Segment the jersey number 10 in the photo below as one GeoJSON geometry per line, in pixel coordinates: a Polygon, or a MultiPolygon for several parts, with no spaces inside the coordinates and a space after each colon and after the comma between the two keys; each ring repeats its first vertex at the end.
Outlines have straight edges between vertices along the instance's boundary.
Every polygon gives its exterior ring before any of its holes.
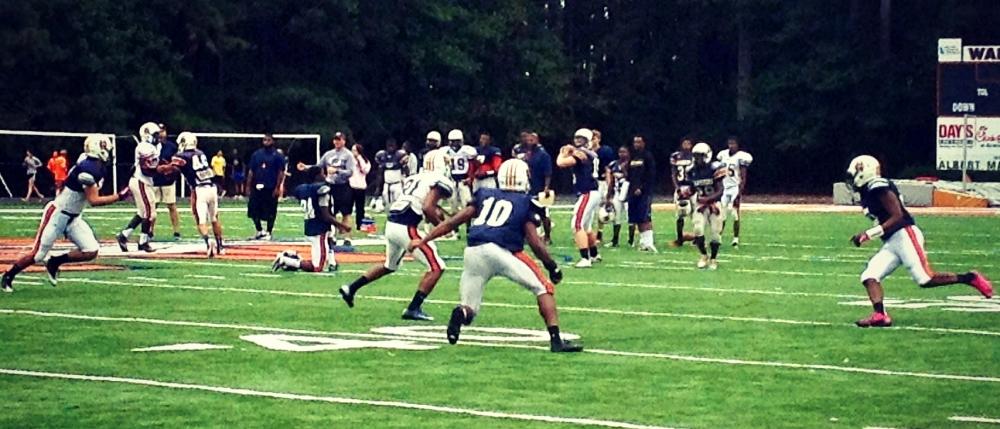
{"type": "Polygon", "coordinates": [[[513,203],[507,200],[496,200],[493,196],[483,201],[482,208],[478,217],[473,220],[472,225],[485,225],[493,227],[498,227],[503,225],[507,222],[513,211],[513,203]]]}

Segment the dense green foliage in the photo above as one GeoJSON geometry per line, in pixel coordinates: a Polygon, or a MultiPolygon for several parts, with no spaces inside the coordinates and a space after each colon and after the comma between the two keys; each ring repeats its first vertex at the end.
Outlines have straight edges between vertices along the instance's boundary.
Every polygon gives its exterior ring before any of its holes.
{"type": "Polygon", "coordinates": [[[739,133],[758,156],[757,179],[750,187],[786,182],[787,173],[797,174],[802,188],[826,190],[850,154],[868,150],[885,159],[890,172],[901,173],[908,166],[932,169],[936,38],[958,36],[977,43],[999,42],[1000,11],[994,1],[922,0],[907,1],[815,0],[611,0],[593,1],[507,0],[458,2],[447,0],[189,0],[185,1],[15,0],[0,3],[0,129],[133,131],[140,123],[155,118],[180,128],[219,131],[272,130],[329,134],[336,129],[350,130],[356,139],[378,147],[386,136],[420,142],[427,129],[488,129],[506,146],[524,126],[540,130],[550,147],[562,142],[578,125],[604,129],[609,144],[622,144],[635,132],[645,133],[662,159],[682,135],[690,133],[719,145],[726,134],[739,133]],[[774,166],[792,164],[779,172],[774,166]]]}

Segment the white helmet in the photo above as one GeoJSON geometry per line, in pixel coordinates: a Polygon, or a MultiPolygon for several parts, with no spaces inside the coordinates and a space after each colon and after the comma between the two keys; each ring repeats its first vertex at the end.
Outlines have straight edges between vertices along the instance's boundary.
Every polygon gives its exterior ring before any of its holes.
{"type": "Polygon", "coordinates": [[[527,163],[519,159],[509,159],[502,163],[497,173],[497,178],[499,182],[499,188],[502,190],[524,193],[528,192],[530,188],[529,175],[529,167],[527,163]]]}
{"type": "Polygon", "coordinates": [[[111,151],[113,151],[113,142],[105,135],[89,135],[84,142],[84,154],[89,157],[97,158],[103,161],[107,161],[111,151]]]}
{"type": "Polygon", "coordinates": [[[449,171],[450,160],[444,150],[437,149],[439,150],[433,150],[425,154],[424,157],[423,171],[435,172],[447,175],[449,171]]]}
{"type": "Polygon", "coordinates": [[[464,141],[464,136],[463,132],[459,129],[454,129],[448,132],[448,140],[451,141],[457,140],[462,141],[464,141]]]}
{"type": "Polygon", "coordinates": [[[179,151],[184,151],[193,150],[197,148],[197,144],[198,140],[196,134],[189,132],[183,132],[178,135],[177,142],[179,151]]]}
{"type": "Polygon", "coordinates": [[[437,147],[440,143],[441,140],[441,136],[440,132],[436,131],[431,131],[427,133],[426,140],[429,142],[433,141],[436,144],[432,147],[437,147]]]}
{"type": "Polygon", "coordinates": [[[869,155],[861,155],[851,160],[847,170],[847,182],[855,189],[861,189],[876,178],[881,176],[879,160],[869,155]]]}
{"type": "Polygon", "coordinates": [[[695,161],[701,158],[704,163],[708,163],[711,162],[713,152],[711,147],[707,143],[703,142],[698,142],[692,149],[692,154],[695,161]]]}
{"type": "Polygon", "coordinates": [[[614,218],[616,213],[613,204],[603,204],[599,207],[598,214],[598,219],[600,223],[611,223],[614,218]]]}
{"type": "Polygon", "coordinates": [[[154,143],[156,135],[160,132],[160,126],[153,122],[147,122],[142,125],[139,130],[140,142],[154,143]]]}
{"type": "Polygon", "coordinates": [[[574,135],[574,145],[577,138],[582,138],[586,139],[585,145],[589,146],[593,139],[593,133],[590,129],[584,128],[580,128],[582,129],[578,129],[574,135]]]}

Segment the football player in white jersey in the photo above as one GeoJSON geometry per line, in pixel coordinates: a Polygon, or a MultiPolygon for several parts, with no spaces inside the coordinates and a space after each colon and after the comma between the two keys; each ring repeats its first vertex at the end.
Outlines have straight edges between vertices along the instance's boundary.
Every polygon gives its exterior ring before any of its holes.
{"type": "Polygon", "coordinates": [[[433,242],[408,251],[410,241],[423,238],[417,227],[423,220],[435,225],[443,222],[438,207],[439,202],[449,198],[454,191],[454,183],[449,177],[449,163],[444,150],[440,149],[425,153],[423,172],[404,178],[401,197],[388,208],[388,218],[385,229],[386,247],[386,259],[384,263],[374,266],[352,283],[341,287],[340,294],[349,307],[353,307],[355,295],[360,288],[382,277],[398,270],[404,256],[409,253],[418,261],[427,267],[427,271],[418,285],[418,289],[410,303],[403,313],[402,318],[408,320],[434,320],[431,316],[422,311],[422,303],[433,290],[446,268],[445,264],[433,242]]]}
{"type": "Polygon", "coordinates": [[[45,266],[49,282],[56,286],[60,264],[95,260],[100,247],[93,231],[81,215],[88,202],[92,206],[100,206],[113,203],[127,196],[127,187],[122,193],[104,196],[99,195],[109,154],[113,149],[113,144],[107,136],[93,135],[86,138],[84,142],[84,156],[69,172],[62,192],[52,201],[45,206],[42,218],[31,251],[18,259],[3,275],[0,285],[2,292],[13,292],[12,282],[17,274],[32,265],[46,261],[48,254],[56,240],[65,237],[74,243],[76,249],[48,259],[45,266]]]}
{"type": "Polygon", "coordinates": [[[455,183],[455,190],[450,199],[450,209],[453,214],[468,205],[472,198],[471,188],[472,184],[472,165],[478,155],[476,149],[464,143],[464,133],[458,129],[453,129],[448,134],[448,145],[444,150],[450,161],[451,177],[455,183]]]}
{"type": "Polygon", "coordinates": [[[727,170],[726,176],[723,180],[724,189],[721,202],[723,207],[722,221],[724,230],[726,218],[732,217],[733,222],[733,235],[732,246],[737,247],[739,243],[740,227],[740,199],[743,194],[747,180],[747,170],[754,158],[748,153],[740,149],[739,139],[735,136],[729,136],[727,140],[728,150],[721,151],[717,156],[717,160],[723,164],[727,170]]]}
{"type": "Polygon", "coordinates": [[[153,184],[153,177],[158,174],[172,174],[177,170],[177,166],[172,164],[159,164],[159,150],[155,144],[160,128],[156,123],[148,122],[140,127],[139,133],[140,137],[135,150],[134,167],[134,172],[129,181],[129,189],[134,198],[136,213],[124,229],[120,231],[116,238],[122,252],[128,252],[128,238],[137,226],[141,226],[141,232],[138,243],[138,249],[147,252],[154,252],[149,243],[152,225],[156,217],[156,197],[153,184]]]}

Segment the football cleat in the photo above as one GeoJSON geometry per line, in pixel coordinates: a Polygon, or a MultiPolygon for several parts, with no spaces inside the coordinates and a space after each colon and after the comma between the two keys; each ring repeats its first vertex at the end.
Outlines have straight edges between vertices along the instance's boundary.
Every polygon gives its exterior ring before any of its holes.
{"type": "Polygon", "coordinates": [[[250,240],[260,240],[264,237],[265,233],[262,231],[257,231],[255,234],[250,240]]]}
{"type": "Polygon", "coordinates": [[[278,253],[277,253],[275,258],[272,264],[272,272],[275,272],[283,268],[283,265],[282,260],[285,255],[284,252],[280,252],[278,253]]]}
{"type": "Polygon", "coordinates": [[[972,271],[974,278],[970,284],[980,292],[984,297],[988,299],[993,296],[993,290],[991,282],[987,278],[977,271],[972,271]]]}
{"type": "Polygon", "coordinates": [[[51,259],[45,263],[45,269],[49,283],[53,286],[56,286],[58,283],[58,278],[59,268],[57,265],[53,264],[51,259]]]}
{"type": "Polygon", "coordinates": [[[733,248],[739,247],[739,239],[738,237],[734,237],[731,244],[733,248]]]}
{"type": "Polygon", "coordinates": [[[461,306],[457,306],[453,309],[447,328],[447,339],[450,344],[456,344],[459,338],[461,327],[465,320],[465,311],[461,306]]]}
{"type": "Polygon", "coordinates": [[[262,236],[261,234],[260,240],[266,241],[270,241],[272,238],[271,233],[269,232],[264,232],[262,236]]]}
{"type": "Polygon", "coordinates": [[[567,340],[562,340],[557,342],[551,342],[550,347],[551,352],[558,353],[583,352],[583,347],[571,341],[567,340]]]}
{"type": "Polygon", "coordinates": [[[139,245],[137,249],[145,252],[150,253],[156,252],[156,250],[152,248],[150,244],[147,241],[147,243],[139,245]]]}
{"type": "Polygon", "coordinates": [[[709,259],[707,255],[702,255],[697,263],[697,268],[700,269],[705,269],[708,265],[709,259]]]}
{"type": "Polygon", "coordinates": [[[576,268],[589,268],[593,265],[591,260],[587,258],[585,258],[578,261],[575,265],[576,268]]]}
{"type": "Polygon", "coordinates": [[[710,259],[708,265],[708,269],[713,271],[718,269],[718,263],[716,259],[710,259]]]}
{"type": "Polygon", "coordinates": [[[350,292],[349,285],[343,285],[339,290],[340,294],[342,298],[350,309],[354,307],[354,294],[350,292]]]}
{"type": "Polygon", "coordinates": [[[0,291],[7,293],[12,293],[14,290],[12,284],[13,278],[8,276],[5,273],[0,280],[0,291]]]}
{"type": "Polygon", "coordinates": [[[225,255],[226,253],[226,249],[224,245],[217,243],[216,244],[216,251],[217,255],[225,255]]]}
{"type": "Polygon", "coordinates": [[[433,317],[423,312],[419,307],[418,309],[414,310],[405,309],[401,316],[403,320],[429,321],[434,321],[433,317]]]}
{"type": "Polygon", "coordinates": [[[127,248],[128,240],[128,239],[124,234],[120,233],[116,235],[116,240],[119,247],[122,252],[128,252],[128,246],[127,248]]]}
{"type": "Polygon", "coordinates": [[[603,259],[601,255],[599,254],[595,256],[591,258],[591,259],[593,263],[602,262],[603,259]]]}
{"type": "Polygon", "coordinates": [[[862,319],[855,322],[858,327],[866,328],[869,327],[888,327],[892,326],[892,321],[888,314],[884,313],[873,312],[868,318],[862,319]]]}
{"type": "Polygon", "coordinates": [[[654,254],[658,253],[657,249],[652,245],[640,245],[638,250],[642,252],[647,252],[654,253],[654,254]]]}
{"type": "Polygon", "coordinates": [[[181,239],[181,235],[179,232],[175,232],[174,231],[173,236],[174,241],[178,241],[181,239]]]}

